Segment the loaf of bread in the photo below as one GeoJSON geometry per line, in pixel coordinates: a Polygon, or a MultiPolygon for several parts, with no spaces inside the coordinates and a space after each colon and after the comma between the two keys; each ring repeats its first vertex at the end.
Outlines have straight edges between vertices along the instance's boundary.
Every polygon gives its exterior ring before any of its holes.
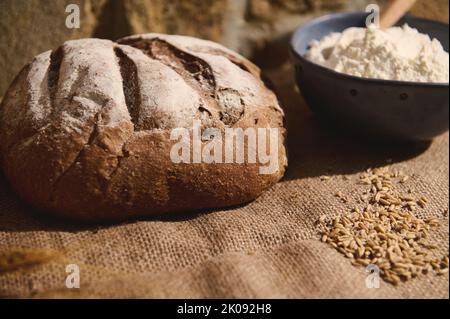
{"type": "MultiPolygon", "coordinates": [[[[114,220],[143,215],[183,212],[242,204],[253,200],[282,177],[287,163],[284,144],[283,114],[276,97],[261,78],[259,68],[239,55],[216,43],[189,37],[158,34],[145,34],[128,37],[115,42],[97,39],[83,39],[66,42],[54,51],[47,51],[35,57],[17,76],[5,94],[0,109],[0,158],[3,169],[12,186],[22,198],[42,212],[89,221],[114,220]],[[195,151],[191,150],[187,162],[172,159],[174,145],[180,142],[171,136],[175,129],[187,128],[194,140],[194,123],[200,123],[200,130],[215,128],[217,132],[224,133],[227,128],[277,128],[276,171],[261,174],[261,163],[245,159],[243,163],[211,161],[194,162],[195,151]]],[[[202,135],[200,147],[204,147],[210,140],[202,135]]]]}

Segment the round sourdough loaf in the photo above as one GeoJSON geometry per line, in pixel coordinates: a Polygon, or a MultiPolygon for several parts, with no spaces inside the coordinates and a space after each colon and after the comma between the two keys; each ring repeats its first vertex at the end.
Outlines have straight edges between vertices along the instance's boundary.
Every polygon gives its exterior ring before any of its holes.
{"type": "MultiPolygon", "coordinates": [[[[47,51],[35,57],[17,76],[4,96],[0,110],[0,158],[5,173],[14,189],[28,202],[42,211],[72,218],[95,221],[121,219],[133,216],[229,206],[250,202],[282,177],[286,164],[284,142],[283,113],[274,94],[261,79],[258,67],[239,55],[216,43],[189,37],[158,34],[145,34],[123,38],[116,43],[108,40],[88,39],[69,41],[54,51],[47,51]],[[201,129],[214,128],[223,133],[227,128],[278,128],[276,156],[278,169],[269,174],[260,174],[261,162],[252,163],[246,156],[243,163],[175,163],[170,156],[172,147],[179,141],[170,137],[174,128],[188,128],[193,137],[193,124],[200,121],[201,129]]],[[[207,144],[209,139],[201,139],[201,147],[207,144]]]]}

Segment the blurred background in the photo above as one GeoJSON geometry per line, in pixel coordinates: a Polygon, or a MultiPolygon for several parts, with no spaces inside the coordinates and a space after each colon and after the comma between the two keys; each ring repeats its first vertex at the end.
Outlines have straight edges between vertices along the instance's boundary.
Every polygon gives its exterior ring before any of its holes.
{"type": "MultiPolygon", "coordinates": [[[[18,71],[34,56],[41,52],[55,48],[66,40],[87,37],[107,38],[113,40],[131,34],[150,32],[191,35],[219,42],[250,58],[265,69],[281,66],[288,58],[288,42],[291,32],[298,26],[317,16],[332,12],[362,10],[370,3],[384,4],[387,0],[201,0],[0,0],[0,96],[2,96],[18,71]],[[66,27],[65,21],[68,14],[65,11],[68,4],[77,4],[80,9],[80,29],[70,29],[66,27]]],[[[448,22],[449,0],[419,0],[412,10],[411,14],[448,22]]]]}

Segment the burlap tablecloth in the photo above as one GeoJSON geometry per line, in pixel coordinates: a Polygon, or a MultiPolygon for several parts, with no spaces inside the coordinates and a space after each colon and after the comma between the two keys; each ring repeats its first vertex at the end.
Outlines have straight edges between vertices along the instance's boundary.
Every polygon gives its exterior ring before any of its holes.
{"type": "Polygon", "coordinates": [[[396,287],[382,281],[379,289],[368,289],[365,284],[366,274],[364,269],[352,266],[349,260],[327,245],[319,241],[315,222],[320,215],[347,211],[354,203],[353,198],[363,186],[355,184],[360,172],[369,167],[385,166],[389,161],[393,167],[401,169],[412,177],[405,185],[415,193],[427,196],[431,202],[423,214],[441,219],[443,225],[432,232],[442,254],[448,254],[448,218],[444,212],[448,207],[449,165],[448,132],[430,143],[413,146],[382,146],[349,139],[324,128],[308,110],[294,87],[291,67],[287,64],[268,73],[275,85],[286,112],[288,130],[289,168],[284,179],[250,204],[232,209],[199,213],[187,212],[176,218],[151,218],[114,225],[92,226],[71,224],[38,215],[20,201],[10,190],[4,177],[0,177],[0,251],[7,256],[8,252],[17,248],[45,248],[56,252],[56,257],[33,267],[23,267],[13,271],[0,271],[0,297],[125,297],[226,298],[231,297],[256,298],[414,298],[449,298],[449,277],[430,274],[421,276],[396,287]],[[65,285],[67,264],[76,264],[80,267],[81,289],[68,289],[65,285]],[[350,195],[350,203],[344,204],[334,196],[337,191],[350,195]],[[320,180],[321,175],[331,175],[331,180],[320,180]]]}

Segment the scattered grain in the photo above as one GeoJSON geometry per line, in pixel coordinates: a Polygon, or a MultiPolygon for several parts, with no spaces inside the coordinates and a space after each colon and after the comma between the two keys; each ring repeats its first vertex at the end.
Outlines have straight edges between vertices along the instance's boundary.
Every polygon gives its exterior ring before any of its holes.
{"type": "Polygon", "coordinates": [[[400,183],[405,183],[409,178],[409,176],[404,176],[400,181],[400,183]]]}
{"type": "MultiPolygon", "coordinates": [[[[417,200],[409,189],[407,194],[401,194],[396,191],[394,182],[404,183],[410,178],[401,171],[391,171],[387,168],[369,169],[360,176],[359,183],[368,186],[368,190],[359,196],[365,207],[364,209],[355,208],[351,210],[351,214],[337,216],[328,222],[322,219],[326,229],[322,236],[321,240],[328,243],[348,258],[352,259],[352,264],[356,266],[366,266],[371,263],[377,265],[380,269],[382,278],[396,286],[402,281],[409,280],[419,275],[428,273],[433,270],[440,275],[448,273],[449,264],[448,255],[441,258],[436,259],[436,250],[437,246],[424,240],[429,237],[429,229],[440,226],[440,222],[437,218],[421,219],[413,215],[413,211],[419,206],[423,209],[429,201],[426,197],[422,196],[417,200]]],[[[340,191],[334,195],[345,202],[347,197],[340,191]]]]}

